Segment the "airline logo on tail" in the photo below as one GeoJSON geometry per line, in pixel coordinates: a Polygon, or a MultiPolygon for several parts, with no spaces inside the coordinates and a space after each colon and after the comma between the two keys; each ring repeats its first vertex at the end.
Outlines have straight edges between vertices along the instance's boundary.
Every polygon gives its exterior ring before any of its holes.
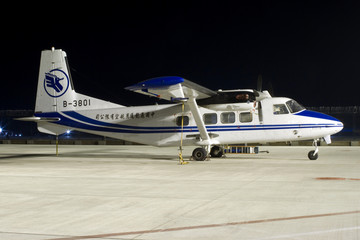
{"type": "Polygon", "coordinates": [[[57,98],[65,94],[68,89],[69,85],[69,78],[65,72],[59,69],[54,69],[50,71],[45,73],[44,84],[44,88],[47,94],[51,97],[57,98]]]}

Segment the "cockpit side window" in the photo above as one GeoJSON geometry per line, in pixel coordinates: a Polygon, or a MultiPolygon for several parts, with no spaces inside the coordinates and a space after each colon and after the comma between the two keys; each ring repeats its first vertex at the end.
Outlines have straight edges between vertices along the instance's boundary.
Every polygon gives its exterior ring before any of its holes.
{"type": "Polygon", "coordinates": [[[295,113],[301,111],[305,109],[305,107],[304,107],[300,104],[294,100],[290,100],[286,102],[286,104],[289,109],[291,113],[295,113]]]}
{"type": "Polygon", "coordinates": [[[273,111],[274,115],[287,114],[289,113],[288,109],[286,108],[285,104],[274,104],[273,107],[273,111]]]}

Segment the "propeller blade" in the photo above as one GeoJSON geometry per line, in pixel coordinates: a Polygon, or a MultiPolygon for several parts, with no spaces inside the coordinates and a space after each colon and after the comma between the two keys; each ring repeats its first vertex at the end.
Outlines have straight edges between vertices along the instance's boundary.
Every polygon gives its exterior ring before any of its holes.
{"type": "Polygon", "coordinates": [[[262,89],[262,82],[263,84],[262,75],[260,74],[258,75],[257,84],[257,91],[260,91],[261,93],[262,89]]]}
{"type": "Polygon", "coordinates": [[[271,95],[272,96],[274,97],[275,95],[274,94],[274,90],[273,85],[271,81],[270,80],[267,84],[268,87],[268,91],[271,95]]]}

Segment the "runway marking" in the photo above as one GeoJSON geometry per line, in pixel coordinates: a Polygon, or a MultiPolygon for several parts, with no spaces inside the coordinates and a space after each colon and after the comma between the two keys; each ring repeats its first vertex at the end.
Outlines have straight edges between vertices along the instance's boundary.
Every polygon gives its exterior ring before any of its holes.
{"type": "Polygon", "coordinates": [[[349,178],[333,177],[319,177],[314,179],[319,180],[347,180],[360,181],[360,179],[358,178],[349,178]]]}
{"type": "Polygon", "coordinates": [[[300,233],[289,234],[285,235],[281,235],[269,237],[257,239],[255,240],[268,240],[275,239],[288,238],[304,236],[312,235],[316,235],[328,233],[343,231],[359,230],[360,228],[360,226],[355,226],[357,227],[340,228],[327,230],[321,231],[316,231],[300,233]]]}
{"type": "Polygon", "coordinates": [[[346,180],[346,178],[334,177],[319,177],[314,179],[318,180],[346,180]]]}
{"type": "Polygon", "coordinates": [[[283,221],[314,218],[333,216],[356,214],[360,213],[360,209],[356,211],[330,213],[310,215],[299,216],[280,218],[265,219],[237,222],[233,222],[217,224],[200,225],[194,226],[177,227],[173,228],[159,229],[145,230],[139,231],[125,232],[113,233],[93,235],[81,236],[73,236],[61,238],[53,238],[47,240],[72,240],[91,239],[122,236],[131,235],[137,235],[154,233],[167,232],[179,231],[210,228],[222,227],[251,224],[262,223],[274,222],[283,221]]]}

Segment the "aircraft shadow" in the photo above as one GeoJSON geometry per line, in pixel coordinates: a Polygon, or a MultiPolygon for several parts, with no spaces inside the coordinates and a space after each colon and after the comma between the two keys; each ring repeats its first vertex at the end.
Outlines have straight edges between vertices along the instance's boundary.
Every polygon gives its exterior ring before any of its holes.
{"type": "Polygon", "coordinates": [[[62,157],[84,158],[89,158],[110,159],[115,159],[113,160],[120,159],[143,159],[158,160],[162,160],[177,161],[177,157],[176,154],[172,155],[159,155],[145,154],[133,153],[135,154],[129,153],[110,153],[112,154],[106,153],[102,154],[98,153],[94,154],[88,153],[60,153],[59,156],[62,157]]]}
{"type": "Polygon", "coordinates": [[[50,156],[54,156],[50,154],[13,154],[9,155],[11,154],[7,154],[2,156],[0,154],[0,160],[18,159],[28,158],[39,157],[50,156]]]}
{"type": "MultiPolygon", "coordinates": [[[[129,153],[100,153],[95,151],[93,152],[85,151],[87,152],[81,152],[77,151],[75,152],[71,152],[59,153],[59,159],[64,158],[73,158],[78,159],[82,158],[89,159],[111,159],[115,160],[119,159],[138,159],[161,160],[174,161],[178,161],[178,158],[176,154],[172,155],[149,154],[129,153]]],[[[6,154],[0,155],[0,161],[5,160],[14,160],[19,159],[23,160],[29,158],[58,157],[54,154],[42,153],[32,154],[28,154],[25,153],[21,154],[6,154]]]]}

